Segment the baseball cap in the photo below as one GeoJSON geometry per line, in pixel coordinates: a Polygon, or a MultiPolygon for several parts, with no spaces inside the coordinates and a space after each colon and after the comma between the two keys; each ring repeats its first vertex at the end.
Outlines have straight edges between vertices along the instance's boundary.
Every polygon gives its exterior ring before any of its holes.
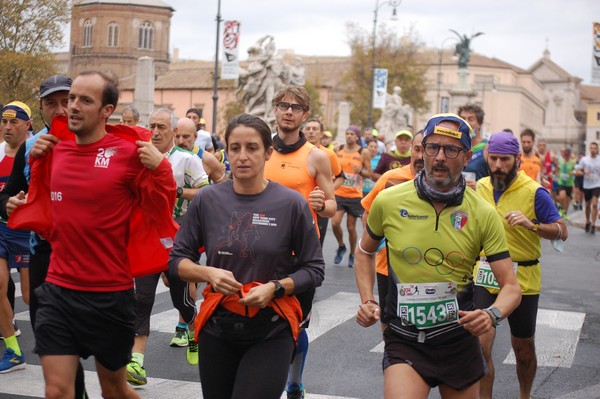
{"type": "Polygon", "coordinates": [[[334,137],[333,136],[331,132],[329,131],[324,131],[324,136],[326,136],[330,138],[334,137]]]}
{"type": "Polygon", "coordinates": [[[508,132],[503,131],[493,134],[490,138],[488,144],[488,153],[496,154],[509,155],[517,155],[520,153],[520,149],[518,141],[516,137],[512,134],[508,132]]]}
{"type": "Polygon", "coordinates": [[[200,118],[199,120],[199,124],[204,124],[204,125],[206,124],[206,120],[204,118],[200,118]]]}
{"type": "Polygon", "coordinates": [[[55,75],[43,81],[40,87],[40,98],[43,98],[53,93],[60,91],[70,91],[72,83],[72,79],[61,75],[55,75]]]}
{"type": "Polygon", "coordinates": [[[395,133],[395,138],[397,138],[404,135],[404,136],[408,136],[411,140],[413,137],[413,136],[411,132],[407,130],[400,130],[395,133]]]}
{"type": "Polygon", "coordinates": [[[425,142],[427,137],[433,134],[439,134],[459,139],[463,145],[467,150],[471,150],[471,135],[472,129],[468,123],[457,115],[450,113],[440,114],[435,115],[429,119],[423,131],[423,141],[425,142]],[[457,130],[444,127],[438,127],[438,125],[444,121],[448,121],[460,124],[457,130]]]}
{"type": "Polygon", "coordinates": [[[2,118],[16,118],[21,119],[28,122],[31,118],[31,111],[29,107],[25,103],[18,101],[14,101],[4,106],[2,113],[2,118]]]}

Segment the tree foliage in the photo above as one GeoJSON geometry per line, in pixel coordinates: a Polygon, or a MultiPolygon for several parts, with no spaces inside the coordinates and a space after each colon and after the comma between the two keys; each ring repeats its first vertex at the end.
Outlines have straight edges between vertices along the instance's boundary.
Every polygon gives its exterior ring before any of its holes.
{"type": "Polygon", "coordinates": [[[0,101],[6,104],[11,101],[17,100],[25,102],[33,109],[38,109],[37,98],[40,83],[46,78],[57,73],[57,69],[52,50],[62,45],[64,25],[70,21],[70,2],[66,0],[0,0],[0,64],[0,101]]]}
{"type": "MultiPolygon", "coordinates": [[[[419,111],[427,109],[428,105],[425,99],[426,88],[425,73],[427,68],[421,51],[423,47],[415,31],[411,29],[408,33],[401,37],[384,25],[380,25],[376,35],[375,60],[375,68],[388,68],[388,93],[395,86],[399,86],[403,89],[401,95],[405,104],[409,104],[414,110],[419,111]]],[[[351,50],[350,68],[343,78],[346,89],[345,98],[352,104],[351,117],[352,123],[356,123],[366,126],[369,112],[370,88],[372,74],[371,69],[372,52],[373,48],[372,34],[354,23],[347,23],[347,29],[348,39],[351,50]]],[[[382,110],[373,109],[373,126],[379,118],[382,110]]]]}

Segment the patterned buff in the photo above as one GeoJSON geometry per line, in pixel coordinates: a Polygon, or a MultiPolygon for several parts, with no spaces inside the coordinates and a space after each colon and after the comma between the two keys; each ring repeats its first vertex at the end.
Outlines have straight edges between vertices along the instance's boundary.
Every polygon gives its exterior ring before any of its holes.
{"type": "Polygon", "coordinates": [[[457,186],[446,192],[442,192],[431,186],[427,181],[425,177],[425,171],[421,170],[416,174],[414,181],[418,196],[423,200],[428,200],[432,202],[446,203],[448,205],[456,205],[462,203],[462,200],[466,186],[466,180],[461,174],[459,178],[459,182],[457,186]]]}

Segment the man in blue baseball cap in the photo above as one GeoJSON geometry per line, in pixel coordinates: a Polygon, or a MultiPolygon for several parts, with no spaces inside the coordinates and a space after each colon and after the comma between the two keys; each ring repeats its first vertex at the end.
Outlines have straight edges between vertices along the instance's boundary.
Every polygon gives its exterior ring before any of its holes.
{"type": "Polygon", "coordinates": [[[385,344],[383,365],[386,397],[427,398],[432,387],[439,386],[442,398],[478,398],[479,382],[486,372],[478,336],[491,330],[519,304],[521,294],[513,269],[501,219],[493,207],[468,187],[461,173],[471,156],[471,129],[467,122],[453,114],[441,114],[431,118],[423,129],[424,169],[417,174],[414,181],[397,185],[380,192],[372,204],[366,225],[355,256],[355,275],[361,299],[356,321],[363,327],[374,325],[380,319],[381,309],[373,294],[375,271],[374,257],[381,240],[386,237],[389,265],[389,286],[384,309],[388,327],[384,333],[385,344]],[[500,283],[501,289],[493,305],[498,313],[475,308],[472,290],[473,262],[479,255],[482,248],[487,252],[492,271],[500,283]]]}

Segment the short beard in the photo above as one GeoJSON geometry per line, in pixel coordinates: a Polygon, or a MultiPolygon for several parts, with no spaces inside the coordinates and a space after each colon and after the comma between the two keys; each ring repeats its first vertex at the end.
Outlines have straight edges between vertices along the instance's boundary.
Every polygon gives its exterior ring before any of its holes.
{"type": "Polygon", "coordinates": [[[513,167],[506,176],[502,179],[496,178],[488,166],[488,170],[493,187],[497,191],[505,191],[506,189],[515,178],[518,172],[517,164],[516,159],[513,167]]]}
{"type": "Polygon", "coordinates": [[[458,179],[454,181],[450,175],[448,177],[441,180],[436,180],[433,176],[433,168],[430,170],[425,169],[426,177],[429,184],[437,188],[447,188],[453,186],[458,180],[458,179]]]}

